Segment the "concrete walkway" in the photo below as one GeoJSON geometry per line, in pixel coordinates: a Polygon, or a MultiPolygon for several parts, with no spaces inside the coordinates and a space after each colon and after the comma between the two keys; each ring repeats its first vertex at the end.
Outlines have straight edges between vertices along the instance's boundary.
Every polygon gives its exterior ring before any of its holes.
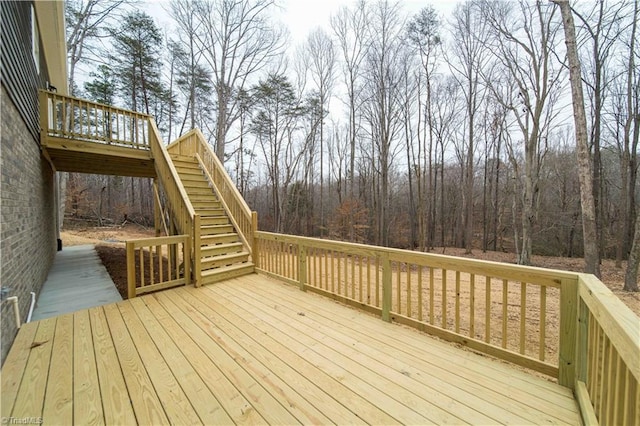
{"type": "Polygon", "coordinates": [[[123,300],[101,261],[93,245],[70,246],[57,253],[52,267],[39,295],[31,320],[35,321],[96,306],[117,302],[123,300]]]}

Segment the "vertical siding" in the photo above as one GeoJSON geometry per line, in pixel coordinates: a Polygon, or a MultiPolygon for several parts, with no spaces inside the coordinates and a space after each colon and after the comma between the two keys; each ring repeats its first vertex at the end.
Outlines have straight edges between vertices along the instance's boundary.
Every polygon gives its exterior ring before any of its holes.
{"type": "Polygon", "coordinates": [[[1,78],[7,94],[16,106],[30,133],[36,141],[39,141],[38,106],[37,90],[44,87],[48,79],[47,70],[43,49],[40,49],[40,76],[37,72],[32,53],[32,44],[31,13],[32,1],[0,1],[1,17],[1,78]]]}

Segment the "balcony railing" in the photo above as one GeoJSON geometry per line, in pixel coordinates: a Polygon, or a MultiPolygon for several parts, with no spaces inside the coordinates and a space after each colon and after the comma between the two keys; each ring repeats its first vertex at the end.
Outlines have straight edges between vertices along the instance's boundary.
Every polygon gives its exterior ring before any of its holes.
{"type": "Polygon", "coordinates": [[[145,114],[68,96],[61,95],[46,91],[39,91],[41,126],[41,135],[45,138],[53,137],[71,139],[146,150],[149,150],[149,116],[145,114]]]}
{"type": "Polygon", "coordinates": [[[384,320],[402,323],[475,350],[537,371],[557,379],[559,383],[573,389],[587,425],[595,419],[602,424],[640,424],[640,319],[594,276],[570,272],[512,265],[380,247],[262,232],[256,234],[255,262],[257,270],[380,316],[384,320]]]}

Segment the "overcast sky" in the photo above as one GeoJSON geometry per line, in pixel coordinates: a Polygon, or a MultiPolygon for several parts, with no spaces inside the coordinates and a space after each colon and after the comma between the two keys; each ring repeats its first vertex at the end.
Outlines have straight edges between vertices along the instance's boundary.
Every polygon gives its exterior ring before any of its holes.
{"type": "MultiPolygon", "coordinates": [[[[351,6],[358,0],[278,0],[283,10],[276,18],[286,25],[290,33],[293,46],[303,42],[310,31],[319,26],[329,30],[329,24],[330,16],[335,13],[343,6],[351,6]]],[[[447,20],[459,0],[434,0],[430,2],[423,0],[400,0],[403,9],[409,16],[430,4],[444,16],[447,20]]],[[[161,28],[168,29],[167,26],[171,21],[165,10],[169,0],[147,1],[144,8],[154,18],[161,28]]]]}
{"type": "MultiPolygon", "coordinates": [[[[310,30],[318,26],[320,26],[328,28],[330,16],[336,12],[344,5],[351,6],[358,0],[282,0],[285,11],[282,15],[282,20],[288,27],[292,38],[296,43],[305,39],[310,30]]],[[[405,12],[412,14],[416,12],[430,4],[446,17],[449,17],[454,7],[458,0],[435,0],[431,2],[423,0],[399,0],[405,12]]]]}

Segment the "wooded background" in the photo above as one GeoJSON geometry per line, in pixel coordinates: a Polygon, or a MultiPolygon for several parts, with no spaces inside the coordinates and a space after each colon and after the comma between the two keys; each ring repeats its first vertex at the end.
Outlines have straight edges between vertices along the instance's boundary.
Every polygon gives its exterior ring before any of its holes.
{"type": "MultiPolygon", "coordinates": [[[[260,229],[421,250],[450,246],[516,252],[520,263],[529,264],[531,255],[583,256],[583,240],[579,177],[563,27],[559,9],[552,1],[461,1],[450,16],[441,16],[431,5],[409,14],[401,2],[361,1],[336,11],[327,26],[311,29],[306,40],[289,40],[286,28],[276,20],[277,0],[173,0],[152,5],[164,9],[173,27],[161,28],[144,10],[150,6],[125,0],[74,0],[66,2],[71,94],[152,114],[167,143],[193,128],[201,129],[259,218],[260,229]]],[[[597,226],[597,243],[601,256],[623,261],[631,252],[638,206],[638,145],[640,133],[640,75],[638,41],[639,1],[580,1],[573,5],[585,100],[597,226]]],[[[130,220],[150,225],[154,214],[150,180],[70,174],[67,187],[67,219],[90,219],[103,224],[130,220]]]]}

